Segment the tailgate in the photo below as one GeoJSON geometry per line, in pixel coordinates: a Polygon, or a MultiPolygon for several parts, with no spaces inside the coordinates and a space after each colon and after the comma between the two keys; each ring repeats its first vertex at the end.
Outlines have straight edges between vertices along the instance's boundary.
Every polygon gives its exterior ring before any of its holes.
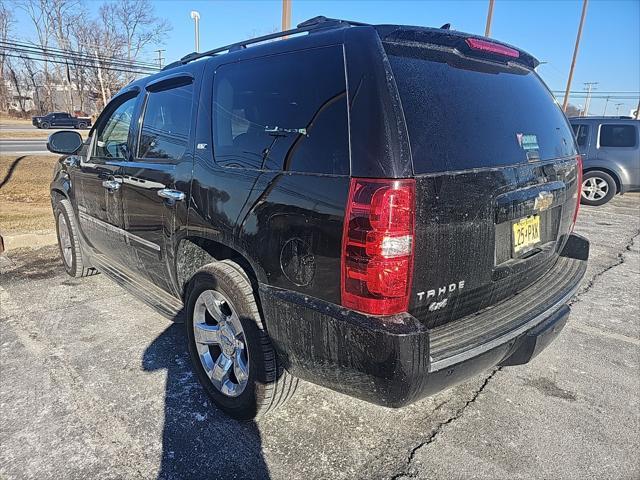
{"type": "Polygon", "coordinates": [[[416,42],[416,36],[411,42],[382,40],[393,71],[406,122],[416,183],[416,221],[413,287],[409,311],[430,328],[493,306],[539,280],[557,261],[559,252],[572,227],[578,198],[577,153],[571,128],[551,94],[534,71],[521,64],[465,55],[459,51],[416,42]]]}
{"type": "Polygon", "coordinates": [[[554,264],[572,226],[576,201],[576,160],[571,159],[524,166],[416,177],[416,192],[417,200],[413,289],[410,304],[410,313],[433,327],[487,308],[515,294],[540,279],[554,264]],[[539,223],[539,239],[529,246],[516,251],[514,225],[526,219],[536,219],[539,223]]]}

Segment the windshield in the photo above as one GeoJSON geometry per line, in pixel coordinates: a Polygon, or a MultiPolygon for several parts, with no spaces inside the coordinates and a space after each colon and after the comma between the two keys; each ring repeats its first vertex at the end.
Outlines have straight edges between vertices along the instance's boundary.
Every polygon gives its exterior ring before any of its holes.
{"type": "Polygon", "coordinates": [[[505,65],[464,58],[450,52],[412,44],[384,43],[396,81],[407,125],[415,173],[428,173],[507,165],[551,159],[576,154],[573,135],[564,115],[550,93],[535,72],[516,65],[505,65]]]}

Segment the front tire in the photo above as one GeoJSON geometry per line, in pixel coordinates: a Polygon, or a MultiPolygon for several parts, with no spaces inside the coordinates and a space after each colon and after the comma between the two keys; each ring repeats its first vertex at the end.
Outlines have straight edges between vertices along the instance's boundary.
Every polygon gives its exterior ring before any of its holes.
{"type": "Polygon", "coordinates": [[[193,276],[189,283],[187,293],[187,320],[185,324],[190,356],[198,379],[213,403],[228,415],[239,420],[247,420],[263,415],[284,403],[295,391],[298,381],[282,368],[264,326],[248,276],[238,264],[229,260],[207,264],[193,276]]]}
{"type": "Polygon", "coordinates": [[[595,170],[584,173],[582,188],[581,201],[582,204],[592,206],[600,206],[606,204],[615,196],[617,188],[616,183],[612,176],[603,171],[595,170]]]}
{"type": "Polygon", "coordinates": [[[77,226],[74,219],[73,210],[70,202],[66,199],[61,199],[54,204],[54,215],[59,248],[64,268],[68,275],[79,278],[92,275],[98,273],[95,269],[89,266],[83,258],[80,246],[77,226]]]}
{"type": "Polygon", "coordinates": [[[48,129],[50,128],[50,124],[46,122],[43,122],[40,127],[40,128],[44,129],[48,129]]]}

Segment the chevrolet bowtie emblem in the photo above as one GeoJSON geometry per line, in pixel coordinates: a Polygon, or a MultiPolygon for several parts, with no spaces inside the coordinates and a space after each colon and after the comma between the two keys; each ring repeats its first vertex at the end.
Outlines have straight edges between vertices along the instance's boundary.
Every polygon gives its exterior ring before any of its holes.
{"type": "Polygon", "coordinates": [[[543,211],[549,208],[553,203],[554,197],[553,193],[546,191],[539,193],[537,197],[535,198],[534,209],[539,211],[543,211]]]}

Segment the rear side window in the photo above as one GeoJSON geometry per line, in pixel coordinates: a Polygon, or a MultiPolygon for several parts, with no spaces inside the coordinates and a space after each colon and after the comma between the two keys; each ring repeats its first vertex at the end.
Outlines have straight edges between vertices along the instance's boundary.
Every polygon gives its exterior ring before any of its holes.
{"type": "Polygon", "coordinates": [[[588,141],[589,126],[584,124],[574,124],[572,125],[578,146],[586,146],[588,141]]]}
{"type": "Polygon", "coordinates": [[[415,173],[425,173],[463,170],[474,168],[507,165],[530,161],[546,160],[576,154],[573,134],[567,121],[551,94],[537,75],[524,67],[496,64],[464,58],[449,52],[419,46],[394,43],[384,43],[394,75],[406,119],[415,173]]]}
{"type": "Polygon", "coordinates": [[[186,151],[190,132],[193,85],[189,84],[176,88],[149,92],[145,109],[138,151],[138,158],[167,159],[179,159],[186,151]]]}
{"type": "Polygon", "coordinates": [[[329,174],[349,174],[349,151],[346,88],[342,49],[338,45],[243,61],[236,64],[222,65],[216,70],[214,85],[213,126],[215,162],[228,167],[276,170],[329,174]]]}
{"type": "Polygon", "coordinates": [[[636,127],[633,125],[612,124],[608,125],[601,125],[600,130],[600,139],[599,143],[600,147],[634,147],[636,144],[636,127]]]}

